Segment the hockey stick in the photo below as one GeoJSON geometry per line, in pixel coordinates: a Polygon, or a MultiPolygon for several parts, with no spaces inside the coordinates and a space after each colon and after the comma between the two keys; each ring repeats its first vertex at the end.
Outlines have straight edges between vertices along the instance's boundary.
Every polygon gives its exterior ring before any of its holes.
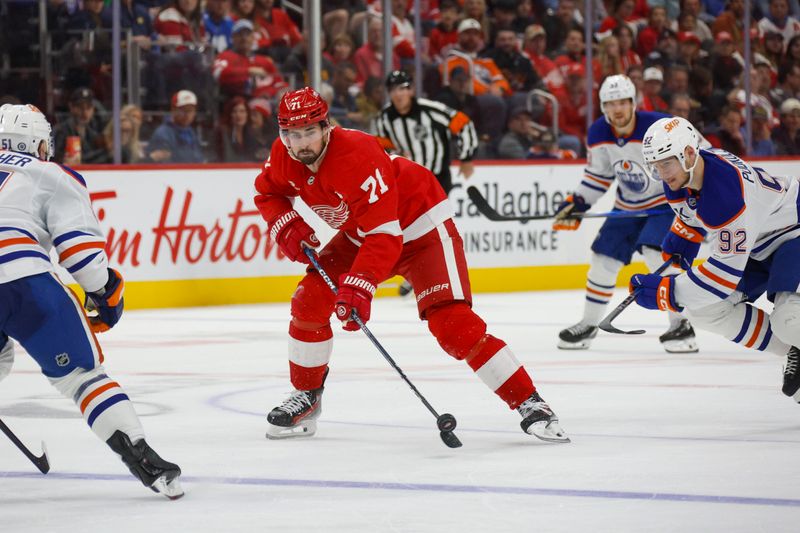
{"type": "MultiPolygon", "coordinates": [[[[453,432],[457,424],[455,417],[448,413],[440,415],[414,385],[370,331],[355,310],[351,311],[351,319],[356,323],[382,355],[406,383],[425,406],[437,419],[437,426],[440,431],[440,436],[443,442],[450,448],[457,448],[462,446],[461,442],[453,432]]],[[[314,267],[332,291],[337,294],[338,290],[336,285],[321,266],[313,249],[305,247],[304,251],[314,267]]]]}
{"type": "Polygon", "coordinates": [[[2,420],[0,420],[0,429],[44,475],[49,472],[50,468],[46,447],[44,442],[42,442],[42,447],[43,453],[39,458],[28,449],[2,420]]]}
{"type": "MultiPolygon", "coordinates": [[[[478,189],[472,185],[467,188],[467,194],[480,213],[490,220],[495,221],[518,221],[525,222],[530,221],[552,219],[555,215],[551,214],[533,215],[503,215],[497,212],[482,195],[478,189]]],[[[583,218],[631,218],[646,217],[655,214],[663,214],[662,210],[645,210],[636,212],[628,211],[615,211],[596,213],[577,213],[566,218],[568,219],[583,218]]]]}
{"type": "MultiPolygon", "coordinates": [[[[624,331],[617,328],[610,323],[635,300],[640,291],[638,288],[630,294],[613,310],[598,324],[598,327],[604,331],[611,333],[630,335],[639,335],[647,332],[644,330],[638,330],[624,331]]],[[[673,258],[670,258],[656,270],[653,274],[660,274],[670,266],[673,262],[673,258]]]]}

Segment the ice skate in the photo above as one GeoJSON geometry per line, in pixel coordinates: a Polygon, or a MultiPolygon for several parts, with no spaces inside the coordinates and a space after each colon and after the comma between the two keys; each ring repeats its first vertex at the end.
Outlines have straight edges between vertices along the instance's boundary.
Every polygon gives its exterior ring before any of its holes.
{"type": "Polygon", "coordinates": [[[175,464],[163,460],[143,439],[135,444],[131,442],[129,436],[118,429],[106,442],[114,452],[118,454],[134,476],[138,479],[147,487],[171,500],[180,499],[184,494],[179,479],[182,470],[175,464]]]}
{"type": "Polygon", "coordinates": [[[557,346],[559,349],[572,350],[581,350],[590,348],[592,339],[596,338],[598,327],[580,322],[559,332],[559,341],[557,346]]]}
{"type": "Polygon", "coordinates": [[[567,443],[571,442],[562,429],[559,424],[558,418],[546,402],[539,395],[535,390],[532,395],[517,408],[523,419],[520,425],[525,432],[547,442],[562,443],[567,443]]]}
{"type": "Polygon", "coordinates": [[[783,372],[783,382],[782,391],[785,395],[793,398],[796,402],[800,403],[800,367],[800,348],[796,347],[792,347],[787,355],[787,359],[783,372]]]}
{"type": "Polygon", "coordinates": [[[407,280],[403,280],[398,289],[398,293],[400,297],[407,297],[413,293],[413,289],[411,285],[407,280]]]}
{"type": "Polygon", "coordinates": [[[295,437],[309,437],[314,435],[316,431],[316,421],[321,413],[321,398],[323,387],[308,391],[294,390],[286,400],[279,406],[273,409],[267,416],[268,424],[266,437],[270,439],[279,439],[295,437]]]}
{"type": "Polygon", "coordinates": [[[687,319],[682,319],[676,326],[671,328],[659,337],[659,339],[666,352],[671,353],[697,353],[699,350],[696,342],[694,330],[687,319]]]}

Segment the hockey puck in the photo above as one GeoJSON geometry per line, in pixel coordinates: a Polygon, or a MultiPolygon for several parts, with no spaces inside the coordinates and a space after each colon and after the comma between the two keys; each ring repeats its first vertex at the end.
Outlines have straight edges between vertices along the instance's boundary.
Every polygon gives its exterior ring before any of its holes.
{"type": "Polygon", "coordinates": [[[451,432],[457,427],[457,422],[454,416],[448,413],[440,415],[437,419],[437,426],[440,431],[445,432],[451,432]]]}
{"type": "Polygon", "coordinates": [[[462,443],[452,431],[441,431],[440,436],[443,442],[450,448],[458,448],[462,446],[462,443]]]}

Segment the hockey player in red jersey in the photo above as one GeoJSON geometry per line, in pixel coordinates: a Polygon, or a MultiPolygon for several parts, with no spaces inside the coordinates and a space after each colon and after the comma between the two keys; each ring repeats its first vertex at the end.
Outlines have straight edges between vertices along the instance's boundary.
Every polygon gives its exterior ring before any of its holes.
{"type": "Polygon", "coordinates": [[[548,404],[541,398],[524,367],[502,340],[486,333],[486,323],[471,310],[471,293],[462,241],[455,225],[447,197],[431,172],[406,158],[388,156],[375,138],[359,131],[330,127],[327,105],[315,90],[306,88],[285,94],[280,103],[278,113],[281,143],[273,144],[271,155],[254,183],[258,193],[254,201],[270,228],[270,236],[290,260],[309,263],[303,247],[318,248],[320,244],[313,230],[292,206],[292,199],[298,197],[339,233],[319,252],[319,263],[340,286],[336,296],[311,266],[292,297],[289,348],[290,378],[295,391],[268,415],[268,439],[314,435],[324,383],[333,346],[330,316],[334,310],[348,332],[360,329],[350,317],[355,310],[364,322],[369,321],[371,302],[378,284],[396,274],[402,275],[414,286],[419,314],[444,350],[456,359],[466,361],[486,385],[522,416],[521,429],[545,441],[569,442],[548,404]]]}

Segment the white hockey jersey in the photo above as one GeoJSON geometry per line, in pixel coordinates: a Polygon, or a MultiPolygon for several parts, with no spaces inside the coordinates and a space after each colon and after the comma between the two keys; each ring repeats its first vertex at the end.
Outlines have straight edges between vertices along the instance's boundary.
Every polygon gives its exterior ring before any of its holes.
{"type": "Polygon", "coordinates": [[[649,127],[658,120],[669,116],[662,113],[635,111],[635,124],[633,132],[627,137],[619,137],[611,126],[602,116],[592,124],[587,135],[587,164],[584,170],[584,177],[576,191],[592,206],[611,186],[616,179],[617,185],[615,208],[628,211],[644,210],[667,204],[661,184],[649,178],[645,170],[641,147],[643,137],[649,127]]]}
{"type": "Polygon", "coordinates": [[[50,250],[55,247],[59,262],[86,291],[94,292],[103,287],[108,279],[105,240],[91,206],[85,180],[77,172],[52,162],[44,162],[30,155],[11,151],[0,150],[0,283],[55,270],[50,258],[50,250]]]}
{"type": "MultiPolygon", "coordinates": [[[[671,207],[684,224],[706,230],[710,252],[707,260],[676,277],[674,293],[677,303],[682,306],[697,309],[720,301],[735,291],[749,259],[764,260],[786,241],[800,237],[800,180],[796,177],[773,177],[762,169],[753,167],[736,156],[722,149],[700,150],[705,165],[702,190],[695,191],[685,188],[673,192],[664,184],[665,193],[671,207]]],[[[798,268],[798,265],[776,265],[776,268],[798,268]]]]}

